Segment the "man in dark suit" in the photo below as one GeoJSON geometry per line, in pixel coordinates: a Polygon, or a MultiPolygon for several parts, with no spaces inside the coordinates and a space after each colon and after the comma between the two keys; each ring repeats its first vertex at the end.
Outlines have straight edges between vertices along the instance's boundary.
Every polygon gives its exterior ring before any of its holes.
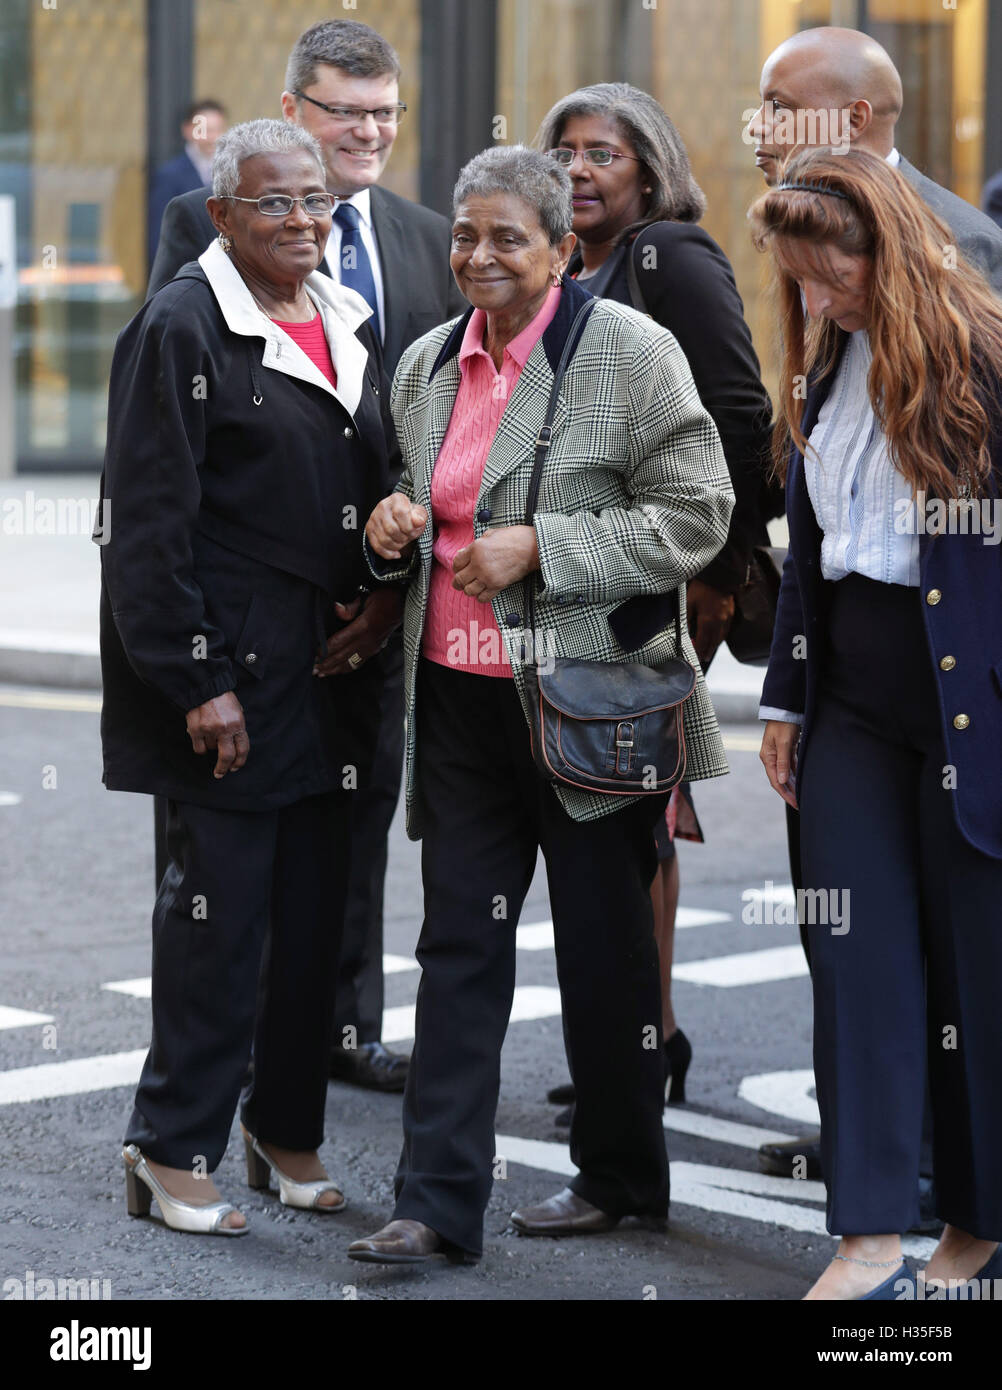
{"type": "MultiPolygon", "coordinates": [[[[322,270],[361,293],[373,309],[387,376],[392,376],[403,350],[417,337],[466,309],[449,267],[451,231],[447,218],[378,187],[404,110],[399,103],[400,64],[393,48],[369,26],[354,21],[332,20],[316,24],[302,34],[290,54],[281,101],[284,118],[307,129],[320,143],[326,163],[328,191],[341,197],[322,270]]],[[[337,991],[336,1045],[331,1060],[331,1075],[373,1089],[403,1091],[408,1061],[384,1048],[381,1041],[383,1002],[383,899],[388,833],[398,798],[403,756],[403,658],[399,635],[393,636],[384,651],[365,667],[382,666],[380,732],[372,775],[354,794],[351,848],[352,862],[337,991]]],[[[215,236],[201,189],[173,200],[166,210],[148,295],[165,285],[183,264],[199,256],[215,236]]],[[[360,637],[365,635],[365,610],[355,619],[360,637]]]]}
{"type": "Polygon", "coordinates": [[[216,144],[228,124],[226,109],[218,102],[208,99],[192,103],[186,110],[180,128],[184,146],[183,151],[173,159],[159,166],[151,180],[148,204],[148,264],[152,265],[156,254],[162,219],[166,207],[173,198],[195,189],[204,189],[207,195],[211,177],[211,167],[216,144]]]}
{"type": "MultiPolygon", "coordinates": [[[[1002,294],[1002,230],[969,203],[927,177],[900,155],[895,146],[895,128],[902,109],[903,95],[900,75],[885,49],[869,36],[857,30],[821,27],[802,31],[783,42],[767,59],[762,70],[760,88],[761,104],[746,127],[746,139],[754,142],[756,163],[770,187],[780,180],[783,162],[804,145],[851,146],[886,158],[913,186],[927,204],[952,230],[958,250],[985,275],[997,293],[1002,294]]],[[[788,1143],[764,1144],[759,1151],[760,1167],[773,1173],[821,1178],[819,1137],[813,1134],[788,1143]],[[796,1163],[806,1158],[806,1171],[796,1163]]],[[[787,813],[792,878],[799,888],[799,816],[788,808],[787,813]]],[[[931,1182],[923,1177],[922,1213],[930,1209],[931,1182]]],[[[931,1156],[923,1165],[924,1172],[931,1172],[931,1156]]]]}
{"type": "Polygon", "coordinates": [[[898,153],[893,139],[903,100],[901,79],[888,53],[873,39],[857,30],[823,27],[804,30],[784,42],[766,59],[761,78],[761,104],[746,128],[748,138],[754,141],[756,162],[768,184],[778,182],[783,161],[804,145],[851,146],[884,157],[908,179],[929,207],[952,228],[959,250],[980,269],[998,293],[1002,294],[1002,233],[992,220],[960,197],[925,176],[898,153]]]}

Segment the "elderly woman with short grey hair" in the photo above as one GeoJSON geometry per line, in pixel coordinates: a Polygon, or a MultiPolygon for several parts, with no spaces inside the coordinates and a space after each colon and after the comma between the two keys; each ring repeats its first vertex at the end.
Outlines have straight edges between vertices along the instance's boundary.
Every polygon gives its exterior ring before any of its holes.
{"type": "MultiPolygon", "coordinates": [[[[683,707],[690,777],[713,777],[727,772],[717,725],[684,630],[684,584],[723,544],[733,499],[716,429],[699,400],[684,357],[670,334],[628,308],[595,300],[564,274],[574,243],[570,180],[552,159],[523,147],[497,147],[475,157],[461,172],[454,193],[452,270],[472,309],[413,343],[397,368],[392,405],[405,463],[398,489],[374,509],[365,532],[373,574],[407,586],[404,626],[408,728],[406,780],[408,834],[422,840],[424,918],[417,953],[422,969],[392,1221],[348,1250],[353,1259],[406,1264],[439,1256],[470,1262],[482,1254],[484,1213],[500,1160],[493,1136],[502,1047],[513,999],[516,927],[540,849],[545,858],[568,1053],[578,1094],[570,1151],[580,1171],[566,1190],[511,1217],[526,1236],[609,1230],[630,1213],[662,1222],[668,1209],[668,1170],[661,1116],[660,995],[649,891],[655,867],[652,829],[668,793],[585,789],[547,778],[530,749],[532,677],[579,657],[593,670],[652,674],[675,657],[694,691],[683,707]],[[528,499],[535,457],[545,453],[534,505],[528,499]]],[[[615,752],[616,771],[631,760],[615,752]]]]}
{"type": "Polygon", "coordinates": [[[285,122],[262,120],[231,128],[217,146],[208,210],[220,237],[149,300],[119,337],[111,371],[108,445],[100,493],[115,521],[102,552],[103,779],[109,789],[166,797],[168,859],[153,913],[152,1038],[127,1131],[124,1158],[129,1212],[144,1216],[154,1197],[167,1227],[232,1237],[248,1230],[244,1215],[220,1197],[211,1175],[223,1156],[252,1049],[253,1075],[241,1106],[249,1185],[264,1189],[274,1177],[285,1205],[335,1213],[346,1203],[320,1161],[339,933],[348,867],[349,789],[364,775],[372,734],[365,664],[399,620],[399,601],[390,588],[370,597],[356,622],[367,578],[359,528],[389,486],[395,446],[367,303],[317,270],[331,226],[332,207],[318,145],[306,131],[285,122]]]}

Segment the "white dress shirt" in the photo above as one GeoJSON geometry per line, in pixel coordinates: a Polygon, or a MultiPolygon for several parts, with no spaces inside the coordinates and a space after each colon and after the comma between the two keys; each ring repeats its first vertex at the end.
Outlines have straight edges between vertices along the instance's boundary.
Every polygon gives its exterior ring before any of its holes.
{"type": "MultiPolygon", "coordinates": [[[[835,581],[853,571],[880,581],[915,586],[919,583],[919,535],[899,534],[894,527],[896,501],[913,498],[911,487],[890,461],[884,435],[876,423],[866,384],[872,356],[866,331],[851,333],[840,367],[809,440],[810,448],[804,462],[806,484],[823,535],[821,563],[823,578],[835,581]]],[[[762,705],[758,719],[803,723],[803,715],[762,705]]],[[[885,159],[894,168],[900,164],[900,155],[895,147],[885,159]]]]}
{"type": "Polygon", "coordinates": [[[201,178],[203,186],[210,186],[212,182],[212,156],[205,157],[199,145],[193,141],[185,142],[185,152],[201,178]]]}
{"type": "MultiPolygon", "coordinates": [[[[370,190],[366,188],[351,196],[340,200],[355,207],[359,215],[361,239],[370,260],[377,301],[381,337],[385,339],[385,326],[386,322],[383,281],[378,247],[375,238],[371,216],[371,205],[370,190]]],[[[341,283],[340,254],[343,228],[334,220],[326,249],[325,257],[333,279],[341,283]]]]}

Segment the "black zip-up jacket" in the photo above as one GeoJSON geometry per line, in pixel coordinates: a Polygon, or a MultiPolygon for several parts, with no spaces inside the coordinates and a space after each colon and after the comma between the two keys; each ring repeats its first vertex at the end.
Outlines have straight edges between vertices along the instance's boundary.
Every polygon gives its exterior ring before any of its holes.
{"type": "Polygon", "coordinates": [[[105,784],[111,789],[150,793],[221,809],[270,810],[364,777],[377,715],[367,666],[354,675],[317,679],[311,669],[322,640],[339,625],[332,604],[352,598],[368,578],[360,541],[370,509],[388,492],[400,462],[378,350],[360,299],[325,277],[310,278],[339,344],[331,344],[341,400],[292,341],[259,313],[233,266],[215,246],[206,255],[214,280],[194,261],[145,305],[119,336],[111,371],[107,452],[101,483],[101,647],[104,690],[102,721],[105,784]],[[234,691],[243,707],[251,748],[245,768],[215,781],[215,754],[195,755],[186,731],[185,712],[226,691],[234,691]]]}

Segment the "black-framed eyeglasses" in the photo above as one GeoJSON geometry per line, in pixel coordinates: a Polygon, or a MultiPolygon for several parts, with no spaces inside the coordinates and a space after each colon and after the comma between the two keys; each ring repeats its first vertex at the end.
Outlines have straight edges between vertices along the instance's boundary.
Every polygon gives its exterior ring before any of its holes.
{"type": "Polygon", "coordinates": [[[311,217],[320,217],[332,214],[340,200],[338,196],[325,193],[312,193],[300,198],[294,198],[288,195],[273,194],[254,199],[232,195],[223,195],[226,199],[256,204],[259,212],[267,216],[281,217],[290,215],[295,205],[301,203],[307,215],[311,217]]]}
{"type": "Polygon", "coordinates": [[[367,115],[372,115],[377,125],[397,124],[407,109],[406,103],[399,102],[392,106],[369,109],[363,108],[330,105],[309,96],[300,89],[295,89],[293,94],[324,110],[337,120],[349,124],[361,123],[367,115]]]}
{"type": "Polygon", "coordinates": [[[547,152],[557,163],[566,168],[572,165],[576,156],[580,153],[584,162],[589,163],[597,167],[607,167],[614,159],[623,158],[632,159],[642,163],[637,156],[627,154],[600,147],[590,148],[580,151],[575,150],[568,147],[556,147],[547,152]]]}

